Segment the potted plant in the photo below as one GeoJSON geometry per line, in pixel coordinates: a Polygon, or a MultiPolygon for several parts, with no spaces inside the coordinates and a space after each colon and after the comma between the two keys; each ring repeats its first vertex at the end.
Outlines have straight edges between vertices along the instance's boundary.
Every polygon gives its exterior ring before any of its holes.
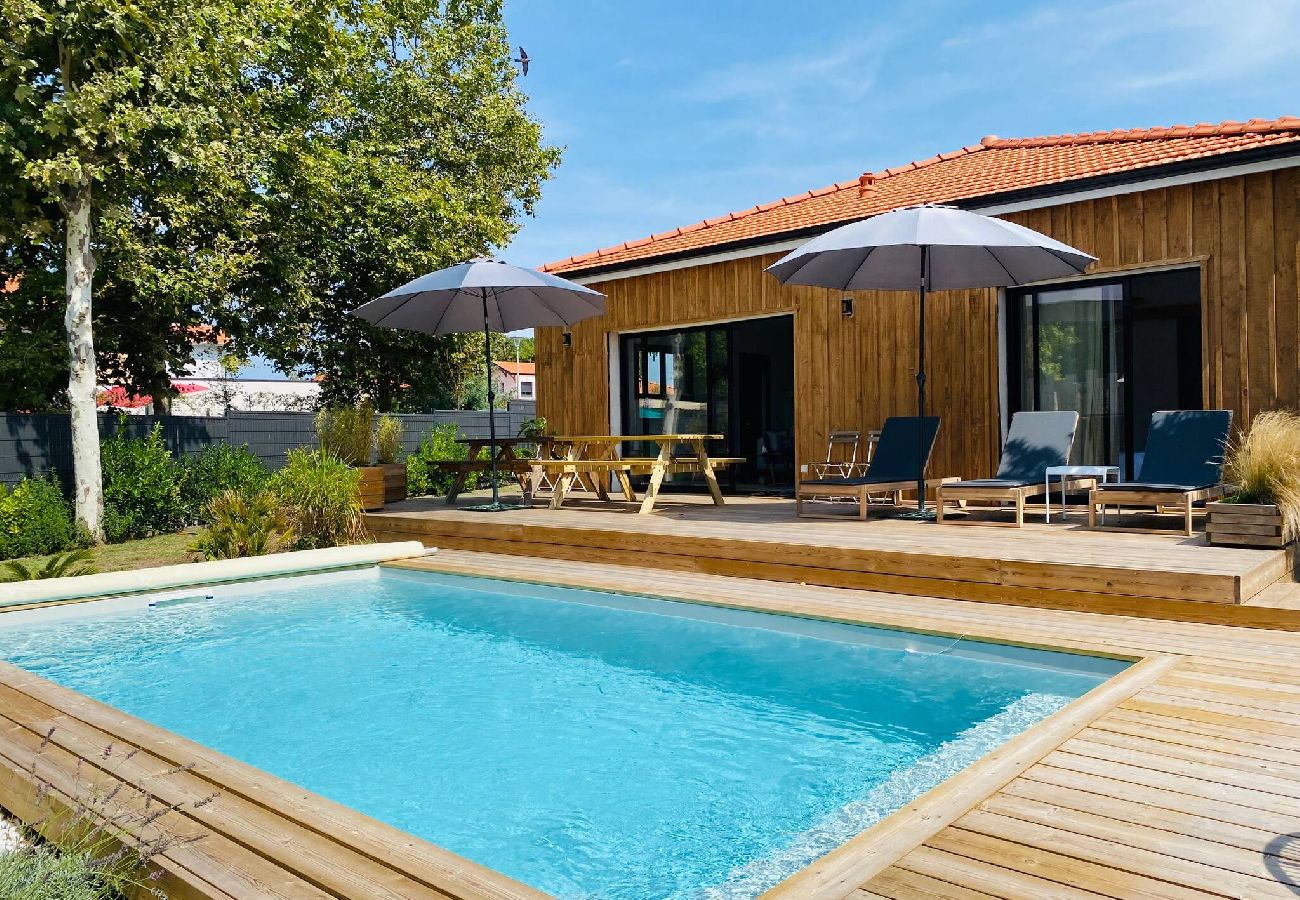
{"type": "Polygon", "coordinates": [[[353,407],[328,407],[321,410],[316,417],[316,429],[321,449],[360,472],[359,495],[361,507],[366,510],[382,509],[384,505],[384,467],[370,464],[375,441],[374,428],[374,411],[368,400],[353,407]]]}
{"type": "Polygon", "coordinates": [[[402,452],[403,423],[396,416],[384,415],[379,418],[376,430],[376,461],[383,470],[384,503],[392,503],[407,499],[407,463],[398,461],[402,452]]]}
{"type": "Polygon", "coordinates": [[[1225,459],[1225,479],[1236,487],[1236,492],[1223,500],[1207,504],[1207,536],[1211,544],[1280,549],[1295,540],[1300,530],[1300,416],[1290,411],[1276,410],[1258,414],[1248,429],[1229,446],[1225,459]]]}

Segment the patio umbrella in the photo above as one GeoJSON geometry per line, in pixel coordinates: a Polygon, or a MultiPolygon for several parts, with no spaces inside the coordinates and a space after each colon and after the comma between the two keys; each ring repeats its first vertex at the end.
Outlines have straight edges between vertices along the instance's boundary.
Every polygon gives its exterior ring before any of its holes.
{"type": "MultiPolygon", "coordinates": [[[[805,243],[766,269],[782,283],[824,287],[839,290],[892,290],[919,291],[919,357],[916,377],[918,416],[925,416],[925,300],[928,291],[1012,286],[1081,274],[1096,258],[1021,225],[952,207],[927,204],[898,209],[834,229],[805,243]]],[[[918,511],[924,515],[924,442],[918,446],[918,511]]]]}
{"type": "Polygon", "coordinates": [[[513,508],[500,502],[497,481],[497,455],[490,332],[508,332],[532,327],[558,325],[567,326],[605,312],[605,298],[601,293],[553,275],[488,258],[479,258],[426,274],[352,311],[354,315],[381,327],[412,330],[434,335],[483,330],[487,381],[492,481],[492,504],[473,508],[491,511],[513,508]]]}

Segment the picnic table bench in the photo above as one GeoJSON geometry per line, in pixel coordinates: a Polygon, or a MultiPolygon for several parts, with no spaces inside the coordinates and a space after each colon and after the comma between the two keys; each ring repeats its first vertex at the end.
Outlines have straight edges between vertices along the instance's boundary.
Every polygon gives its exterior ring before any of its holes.
{"type": "Polygon", "coordinates": [[[559,509],[576,481],[585,481],[601,500],[609,500],[608,482],[611,477],[618,480],[624,499],[634,502],[638,499],[629,478],[633,475],[648,475],[650,479],[639,510],[639,514],[647,514],[653,509],[664,479],[671,474],[702,474],[715,504],[723,505],[724,501],[716,476],[716,470],[745,461],[735,457],[709,457],[706,442],[724,440],[722,435],[696,434],[668,434],[664,435],[598,435],[564,436],[550,438],[539,458],[530,461],[530,475],[525,498],[531,501],[549,487],[551,491],[550,508],[559,509]],[[625,442],[657,443],[659,452],[654,457],[621,457],[617,455],[618,448],[625,442]],[[688,446],[690,455],[678,455],[673,451],[680,446],[688,446]]]}
{"type": "MultiPolygon", "coordinates": [[[[482,451],[490,446],[491,442],[488,438],[457,439],[458,444],[467,445],[467,456],[465,460],[436,462],[433,466],[443,472],[455,473],[455,478],[445,498],[448,504],[454,504],[459,494],[463,490],[470,475],[491,471],[492,463],[491,458],[480,458],[482,451]]],[[[524,486],[531,471],[531,458],[517,456],[515,448],[520,445],[530,445],[538,443],[536,439],[514,438],[497,438],[496,443],[496,460],[498,472],[511,473],[524,486]]]]}

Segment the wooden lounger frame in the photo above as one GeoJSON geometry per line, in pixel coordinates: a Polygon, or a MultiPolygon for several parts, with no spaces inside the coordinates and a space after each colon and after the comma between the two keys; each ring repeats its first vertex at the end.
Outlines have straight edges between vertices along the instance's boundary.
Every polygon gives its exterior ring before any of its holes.
{"type": "MultiPolygon", "coordinates": [[[[1047,483],[1035,483],[1027,485],[1001,487],[991,486],[965,486],[958,483],[940,487],[936,492],[936,521],[941,524],[991,525],[999,526],[1022,527],[1024,522],[1025,502],[1027,498],[1046,495],[1049,491],[1047,483]],[[974,500],[1014,501],[1014,522],[991,522],[983,519],[975,520],[967,518],[945,519],[944,500],[955,500],[959,502],[974,500]]],[[[1063,485],[1053,486],[1063,490],[1094,489],[1098,480],[1094,477],[1081,476],[1067,479],[1063,485]]]]}
{"type": "MultiPolygon", "coordinates": [[[[892,494],[893,506],[901,506],[901,496],[904,491],[916,489],[916,481],[912,479],[905,481],[853,484],[812,484],[800,483],[796,489],[796,516],[806,518],[841,518],[836,514],[829,515],[804,512],[804,499],[827,498],[852,498],[858,503],[858,519],[867,520],[869,507],[883,504],[870,504],[870,494],[892,494]]],[[[958,481],[956,476],[926,479],[925,486],[927,490],[958,481]]]]}
{"type": "MultiPolygon", "coordinates": [[[[1189,537],[1194,534],[1193,517],[1195,503],[1217,499],[1227,495],[1233,488],[1225,483],[1213,486],[1184,492],[1173,491],[1100,489],[1095,487],[1089,492],[1088,515],[1088,527],[1092,529],[1108,527],[1097,523],[1097,511],[1100,506],[1104,516],[1104,506],[1111,505],[1118,507],[1126,504],[1155,507],[1158,511],[1163,507],[1180,508],[1184,516],[1184,534],[1189,537]]],[[[1154,532],[1159,529],[1141,529],[1154,532]]]]}

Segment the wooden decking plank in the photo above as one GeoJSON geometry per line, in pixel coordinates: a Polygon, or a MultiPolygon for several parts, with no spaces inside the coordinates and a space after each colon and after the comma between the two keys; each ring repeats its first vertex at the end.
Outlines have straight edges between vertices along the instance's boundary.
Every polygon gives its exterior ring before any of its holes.
{"type": "MultiPolygon", "coordinates": [[[[974,830],[961,826],[953,826],[928,841],[925,846],[962,855],[968,858],[1061,885],[1077,886],[1093,893],[1130,900],[1204,900],[1206,893],[1036,846],[1030,846],[1003,836],[974,830]]],[[[1008,831],[1019,833],[1027,829],[1025,825],[1011,820],[1008,831]]],[[[988,820],[995,817],[984,816],[981,822],[985,827],[996,828],[996,823],[990,824],[988,820]]]]}
{"type": "MultiPolygon", "coordinates": [[[[882,871],[860,889],[890,900],[997,900],[996,896],[975,889],[894,866],[882,871]]],[[[857,892],[849,896],[856,897],[857,892]]]]}
{"type": "MultiPolygon", "coordinates": [[[[1111,839],[1123,843],[1129,842],[1125,834],[1131,824],[1145,829],[1160,833],[1150,838],[1151,848],[1176,849],[1181,857],[1248,874],[1267,873],[1262,856],[1278,856],[1300,862],[1300,847],[1289,847],[1278,842],[1279,833],[1264,828],[1230,822],[1188,810],[1186,795],[1173,795],[1171,805],[1160,805],[1161,798],[1150,791],[1132,791],[1129,785],[1123,798],[1095,790],[1115,791],[1120,782],[1108,785],[1085,782],[1090,790],[1037,780],[1029,775],[1012,782],[990,800],[1011,797],[1037,802],[1048,810],[1069,810],[1110,820],[1115,831],[1111,839]],[[1161,842],[1171,840],[1170,835],[1191,840],[1174,844],[1161,842]]],[[[1243,817],[1250,811],[1239,807],[1234,813],[1243,817]]]]}
{"type": "MultiPolygon", "coordinates": [[[[1256,775],[1265,776],[1265,781],[1254,783],[1289,783],[1300,786],[1300,765],[1295,764],[1300,757],[1294,757],[1289,761],[1271,761],[1237,753],[1234,747],[1214,746],[1192,746],[1186,742],[1175,741],[1158,741],[1146,735],[1137,736],[1100,728],[1093,725],[1082,737],[1088,744],[1103,744],[1129,751],[1139,751],[1166,760],[1171,767],[1184,768],[1189,764],[1199,770],[1203,766],[1215,767],[1236,770],[1247,776],[1256,775]]],[[[1068,747],[1073,752],[1082,752],[1082,742],[1068,747]]],[[[1289,791],[1282,791],[1283,795],[1290,796],[1289,791]]]]}
{"type": "Polygon", "coordinates": [[[1294,751],[1280,749],[1264,744],[1248,742],[1224,728],[1217,734],[1207,733],[1203,730],[1190,730],[1177,727],[1180,721],[1151,716],[1135,719],[1131,713],[1116,711],[1092,723],[1088,733],[1095,741],[1097,732],[1108,732],[1168,744],[1221,752],[1249,759],[1285,765],[1300,770],[1299,757],[1294,751]]]}
{"type": "Polygon", "coordinates": [[[1300,733],[1300,714],[1276,708],[1256,705],[1258,701],[1233,696],[1217,691],[1182,688],[1170,685],[1158,685],[1145,692],[1141,699],[1148,699],[1154,702],[1181,705],[1193,703],[1201,710],[1221,713],[1250,719],[1266,719],[1276,725],[1286,726],[1300,733]]]}
{"type": "MultiPolygon", "coordinates": [[[[1238,826],[1284,834],[1300,829],[1300,811],[1280,811],[1286,807],[1275,806],[1262,809],[1208,793],[1193,794],[1188,792],[1186,785],[1177,781],[1158,785],[1040,764],[1024,775],[1025,782],[1038,782],[1049,786],[1085,791],[1125,802],[1131,800],[1146,807],[1177,811],[1238,826]]],[[[1115,775],[1133,777],[1131,773],[1116,770],[1115,775]]],[[[1149,777],[1149,773],[1140,770],[1140,777],[1149,777]]]]}
{"type": "Polygon", "coordinates": [[[1057,750],[1044,759],[1044,764],[1093,775],[1109,775],[1119,780],[1141,785],[1165,788],[1194,796],[1222,800],[1262,810],[1274,809],[1279,805],[1288,805],[1290,801],[1280,795],[1246,788],[1219,780],[1212,780],[1191,775],[1132,765],[1118,760],[1084,756],[1057,750]]]}
{"type": "Polygon", "coordinates": [[[1172,774],[1191,772],[1200,780],[1293,799],[1300,800],[1300,782],[1259,773],[1246,772],[1227,766],[1203,761],[1192,765],[1180,758],[1147,749],[1134,749],[1077,738],[1061,748],[1061,752],[1172,774]]]}
{"type": "Polygon", "coordinates": [[[1266,711],[1256,715],[1249,715],[1239,707],[1223,709],[1223,704],[1212,704],[1195,699],[1175,696],[1149,694],[1132,698],[1119,706],[1123,709],[1210,724],[1232,727],[1236,725],[1253,733],[1275,736],[1280,747],[1300,746],[1300,729],[1291,723],[1272,720],[1266,711]]]}
{"type": "Polygon", "coordinates": [[[896,863],[896,867],[979,890],[1010,900],[1092,900],[1105,895],[1068,884],[1057,882],[1015,869],[1002,866],[926,843],[909,852],[896,863]]]}
{"type": "Polygon", "coordinates": [[[958,826],[996,833],[1011,839],[1018,834],[1033,847],[1043,847],[1103,865],[1175,883],[1209,893],[1227,893],[1237,896],[1295,898],[1289,887],[1276,882],[1260,854],[1192,837],[1038,800],[1001,793],[990,798],[980,807],[980,815],[972,815],[969,823],[959,821],[958,826]],[[1032,829],[1012,825],[1004,819],[1030,824],[1032,829]]]}

